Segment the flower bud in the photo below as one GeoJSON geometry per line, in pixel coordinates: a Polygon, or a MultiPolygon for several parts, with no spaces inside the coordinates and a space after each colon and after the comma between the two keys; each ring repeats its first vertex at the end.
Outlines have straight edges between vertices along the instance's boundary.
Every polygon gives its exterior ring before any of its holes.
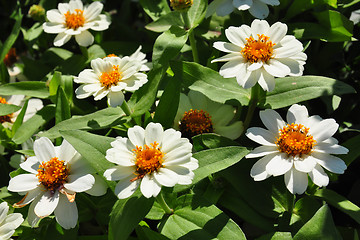
{"type": "Polygon", "coordinates": [[[181,11],[186,10],[192,6],[193,2],[193,0],[170,0],[170,6],[176,11],[181,11]]]}
{"type": "Polygon", "coordinates": [[[40,21],[44,20],[45,16],[45,10],[42,6],[38,5],[35,5],[35,4],[31,6],[29,10],[28,14],[33,20],[40,21]]]}

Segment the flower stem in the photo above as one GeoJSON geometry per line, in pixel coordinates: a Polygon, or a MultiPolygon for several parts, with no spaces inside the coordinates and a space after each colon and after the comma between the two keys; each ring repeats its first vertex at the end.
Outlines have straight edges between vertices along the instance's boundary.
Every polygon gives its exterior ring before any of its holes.
{"type": "Polygon", "coordinates": [[[173,209],[170,208],[165,201],[164,197],[163,196],[162,192],[161,191],[158,195],[157,197],[156,195],[156,200],[160,205],[165,212],[165,213],[169,215],[173,214],[174,210],[173,212],[173,209]]]}
{"type": "Polygon", "coordinates": [[[244,128],[243,133],[246,131],[249,126],[251,121],[256,107],[259,99],[259,91],[261,91],[261,88],[259,84],[256,84],[253,88],[252,86],[251,92],[250,101],[246,117],[245,116],[244,125],[243,123],[244,128]]]}
{"type": "Polygon", "coordinates": [[[199,57],[197,48],[196,43],[194,32],[194,29],[191,29],[191,26],[188,15],[188,11],[186,11],[181,13],[185,24],[185,29],[188,30],[189,28],[189,37],[190,45],[192,50],[193,60],[194,62],[199,63],[199,57]]]}

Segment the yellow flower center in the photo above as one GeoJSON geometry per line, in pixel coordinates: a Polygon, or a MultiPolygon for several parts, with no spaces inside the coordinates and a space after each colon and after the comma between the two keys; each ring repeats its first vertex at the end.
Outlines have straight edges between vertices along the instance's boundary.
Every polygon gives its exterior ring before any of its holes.
{"type": "Polygon", "coordinates": [[[266,62],[271,59],[271,58],[273,54],[273,47],[275,44],[271,42],[267,36],[258,34],[258,40],[253,40],[255,39],[251,36],[248,38],[246,38],[247,42],[241,52],[246,60],[252,63],[254,63],[260,61],[266,62]]]}
{"type": "Polygon", "coordinates": [[[210,115],[205,111],[203,110],[192,109],[186,112],[185,112],[181,120],[180,121],[180,130],[185,137],[190,138],[196,135],[204,133],[212,133],[213,131],[213,126],[210,115]]]}
{"type": "Polygon", "coordinates": [[[54,191],[61,188],[64,183],[66,182],[67,178],[69,175],[69,169],[65,163],[64,161],[60,160],[59,161],[57,157],[55,157],[46,162],[42,162],[39,167],[37,171],[38,171],[37,177],[38,177],[40,183],[47,189],[51,191],[54,191]]]}
{"type": "Polygon", "coordinates": [[[110,54],[109,54],[105,57],[118,57],[118,56],[112,53],[110,54]]]}
{"type": "MultiPolygon", "coordinates": [[[[9,115],[0,116],[0,123],[9,122],[11,123],[12,114],[7,114],[9,115]]],[[[4,104],[8,104],[8,103],[5,98],[0,97],[0,103],[4,104]]]]}
{"type": "Polygon", "coordinates": [[[316,144],[316,142],[311,135],[308,134],[309,130],[310,129],[300,124],[296,124],[292,123],[292,125],[288,124],[282,128],[279,132],[279,136],[277,139],[276,144],[280,152],[288,153],[288,155],[301,157],[304,153],[306,155],[310,153],[316,144]]]}
{"type": "Polygon", "coordinates": [[[170,0],[170,6],[175,10],[183,10],[188,8],[192,6],[193,4],[193,0],[170,0]]]}
{"type": "Polygon", "coordinates": [[[132,150],[134,153],[136,157],[135,163],[136,167],[136,170],[135,175],[138,175],[134,178],[130,180],[132,181],[136,181],[135,180],[143,178],[146,174],[150,174],[154,172],[154,171],[158,171],[163,165],[162,166],[163,161],[164,153],[161,152],[160,148],[156,147],[159,145],[155,140],[155,142],[150,144],[150,148],[149,146],[145,144],[144,147],[138,146],[135,147],[137,148],[132,150]]]}
{"type": "Polygon", "coordinates": [[[69,10],[68,12],[64,14],[65,16],[65,23],[67,28],[76,30],[78,28],[84,26],[85,20],[84,16],[83,15],[83,10],[79,9],[75,9],[75,13],[70,14],[69,10]]]}
{"type": "Polygon", "coordinates": [[[103,72],[101,76],[100,77],[100,81],[101,85],[107,89],[108,89],[112,86],[118,85],[117,84],[120,80],[121,82],[122,77],[121,76],[121,72],[119,72],[119,66],[117,65],[115,65],[111,68],[113,68],[113,71],[109,72],[103,72]]]}

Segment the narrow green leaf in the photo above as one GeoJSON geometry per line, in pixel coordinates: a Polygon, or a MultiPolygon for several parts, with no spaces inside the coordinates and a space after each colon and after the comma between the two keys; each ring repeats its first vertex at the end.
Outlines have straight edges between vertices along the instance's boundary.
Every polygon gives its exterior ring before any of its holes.
{"type": "MultiPolygon", "coordinates": [[[[192,184],[195,184],[206,177],[214,173],[218,172],[231,166],[240,161],[249,151],[245,147],[229,146],[231,147],[226,147],[206,150],[193,154],[193,157],[197,159],[199,163],[199,168],[194,171],[195,176],[193,180],[192,184]]],[[[182,191],[190,186],[177,185],[174,187],[174,191],[182,191]]]]}
{"type": "Polygon", "coordinates": [[[45,98],[49,97],[49,92],[45,82],[29,81],[25,81],[23,82],[19,82],[11,83],[0,85],[0,95],[25,95],[31,97],[41,98],[45,98]]]}
{"type": "Polygon", "coordinates": [[[245,105],[249,105],[250,95],[250,91],[239,86],[235,79],[226,79],[222,77],[219,73],[211,69],[196,63],[186,62],[171,62],[171,68],[177,77],[183,80],[183,83],[191,89],[202,93],[206,96],[212,100],[220,103],[224,103],[229,100],[233,99],[238,100],[240,104],[245,105]]]}
{"type": "Polygon", "coordinates": [[[12,130],[12,134],[14,135],[19,127],[20,127],[23,122],[23,121],[25,114],[25,113],[27,109],[29,100],[26,100],[26,101],[23,106],[14,123],[11,130],[12,130]]]}
{"type": "MultiPolygon", "coordinates": [[[[0,83],[3,84],[8,83],[10,78],[7,67],[6,66],[4,63],[5,62],[0,62],[0,83]]],[[[0,47],[1,49],[1,44],[0,47]]]]}
{"type": "Polygon", "coordinates": [[[360,208],[344,197],[333,191],[328,189],[319,189],[319,190],[315,192],[314,196],[319,197],[324,200],[329,204],[343,212],[349,216],[353,219],[358,223],[360,223],[360,208]]]}
{"type": "Polygon", "coordinates": [[[171,12],[170,8],[168,4],[167,0],[140,0],[140,3],[144,10],[154,21],[158,19],[163,15],[168,13],[171,12]]]}
{"type": "Polygon", "coordinates": [[[60,137],[61,136],[59,131],[74,130],[94,130],[106,128],[117,125],[121,122],[121,119],[124,115],[123,111],[119,108],[107,108],[93,113],[81,116],[74,116],[71,118],[61,122],[52,128],[47,131],[38,135],[45,137],[51,138],[51,139],[60,137]]]}
{"type": "Polygon", "coordinates": [[[15,112],[21,109],[21,107],[16,105],[3,103],[0,103],[0,116],[4,116],[15,112]]]}
{"type": "Polygon", "coordinates": [[[197,27],[202,21],[204,19],[208,3],[208,1],[206,0],[196,0],[198,1],[193,1],[193,4],[188,11],[188,16],[191,26],[192,29],[197,27]]]}
{"type": "Polygon", "coordinates": [[[57,94],[58,88],[60,86],[61,82],[61,72],[55,71],[49,83],[49,92],[50,96],[53,96],[57,94]]]}
{"type": "Polygon", "coordinates": [[[176,115],[179,103],[181,86],[181,79],[173,78],[168,82],[168,83],[161,97],[158,105],[156,109],[154,117],[154,121],[157,122],[161,123],[162,125],[165,129],[173,126],[174,119],[176,115]]]}
{"type": "Polygon", "coordinates": [[[121,199],[116,202],[110,215],[109,230],[109,240],[127,240],[130,235],[134,229],[138,226],[139,222],[145,217],[147,213],[151,208],[154,202],[154,198],[147,199],[138,192],[138,194],[134,194],[130,197],[126,199],[121,199]]]}
{"type": "Polygon", "coordinates": [[[67,98],[62,87],[60,86],[59,85],[57,92],[56,105],[55,120],[55,124],[57,124],[65,120],[70,119],[71,115],[70,106],[67,98]]]}
{"type": "Polygon", "coordinates": [[[330,210],[328,206],[324,204],[315,214],[296,234],[293,239],[295,240],[312,239],[322,239],[333,240],[342,239],[336,228],[335,224],[334,224],[330,210]]]}
{"type": "Polygon", "coordinates": [[[360,150],[359,145],[360,139],[360,135],[358,135],[354,137],[349,139],[344,143],[342,145],[348,149],[349,151],[346,155],[342,155],[341,158],[341,159],[345,161],[346,165],[348,166],[355,160],[360,156],[360,150]]]}
{"type": "Polygon", "coordinates": [[[319,76],[302,76],[298,77],[291,77],[277,78],[275,90],[266,94],[266,99],[260,99],[259,102],[261,103],[260,107],[265,108],[269,108],[276,109],[285,107],[297,103],[312,99],[317,98],[321,96],[340,95],[351,93],[355,93],[354,88],[347,84],[337,80],[325,77],[319,76]]]}
{"type": "Polygon", "coordinates": [[[47,105],[36,113],[34,116],[22,124],[16,132],[12,139],[16,144],[20,144],[26,141],[27,140],[41,128],[42,126],[53,118],[54,118],[55,112],[55,107],[52,105],[47,105]]]}

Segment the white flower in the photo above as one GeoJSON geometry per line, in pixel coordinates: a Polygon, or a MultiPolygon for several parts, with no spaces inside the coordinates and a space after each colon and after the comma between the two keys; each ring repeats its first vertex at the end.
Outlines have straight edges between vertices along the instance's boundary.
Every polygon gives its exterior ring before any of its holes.
{"type": "Polygon", "coordinates": [[[236,9],[241,10],[239,11],[249,10],[250,14],[259,19],[265,19],[269,14],[269,10],[267,5],[275,6],[280,4],[279,0],[215,0],[210,3],[205,17],[208,17],[215,13],[219,16],[225,16],[231,13],[236,9]]]}
{"type": "Polygon", "coordinates": [[[118,137],[111,144],[112,148],[108,149],[106,153],[106,159],[118,165],[105,171],[104,174],[107,180],[115,181],[120,180],[115,189],[115,193],[119,199],[123,199],[132,195],[139,186],[143,195],[148,198],[158,195],[162,186],[172,187],[176,184],[186,185],[191,184],[194,175],[193,171],[198,167],[198,161],[192,157],[192,145],[187,138],[181,138],[181,133],[172,129],[163,130],[161,124],[157,123],[149,123],[145,129],[139,126],[128,129],[128,138],[118,137]]]}
{"type": "Polygon", "coordinates": [[[18,207],[23,207],[31,202],[28,213],[28,222],[33,228],[40,219],[48,216],[54,212],[56,220],[63,228],[68,229],[76,227],[78,217],[78,213],[75,201],[75,196],[77,192],[86,192],[92,195],[98,196],[104,194],[106,190],[104,183],[99,181],[99,176],[92,176],[92,171],[78,152],[64,139],[60,146],[54,146],[51,141],[47,138],[42,137],[34,142],[34,148],[35,156],[28,158],[25,162],[20,164],[21,168],[30,173],[18,175],[11,179],[9,183],[8,190],[14,192],[25,193],[25,197],[13,206],[18,207]]]}
{"type": "Polygon", "coordinates": [[[267,21],[257,19],[252,22],[251,27],[244,25],[237,27],[230,27],[225,30],[225,34],[230,43],[226,42],[215,42],[213,46],[219,50],[229,54],[213,60],[213,62],[227,61],[221,68],[219,72],[224,78],[229,78],[236,77],[238,84],[245,88],[251,88],[258,82],[265,91],[272,91],[275,86],[275,82],[274,77],[299,76],[303,75],[304,65],[307,58],[306,54],[302,52],[304,46],[294,36],[286,35],[287,31],[287,25],[279,22],[275,23],[270,27],[267,21]]]}
{"type": "Polygon", "coordinates": [[[272,175],[275,176],[284,175],[285,183],[289,191],[294,194],[300,194],[304,193],[308,185],[308,174],[313,182],[320,187],[328,185],[329,179],[323,168],[333,173],[342,174],[347,167],[342,159],[329,154],[344,154],[348,153],[348,149],[338,145],[338,141],[333,137],[339,126],[334,119],[323,119],[317,115],[308,117],[308,112],[305,106],[294,104],[289,109],[287,113],[287,124],[276,111],[269,109],[260,112],[260,117],[267,129],[256,127],[248,129],[246,136],[258,143],[263,145],[255,149],[245,157],[250,158],[263,157],[253,165],[250,175],[257,181],[261,181],[272,175]]]}
{"type": "Polygon", "coordinates": [[[142,66],[142,61],[135,61],[127,56],[122,58],[116,57],[108,57],[104,59],[98,58],[91,61],[91,65],[92,69],[86,69],[80,72],[79,76],[74,79],[75,83],[83,84],[75,90],[77,98],[82,99],[93,95],[95,100],[100,100],[107,95],[109,105],[113,107],[121,106],[124,100],[123,90],[132,92],[138,89],[147,82],[147,75],[139,72],[142,66]]]}
{"type": "Polygon", "coordinates": [[[212,101],[202,94],[202,93],[190,90],[187,96],[181,92],[178,110],[174,120],[174,128],[180,130],[183,136],[190,138],[196,135],[204,133],[211,133],[213,132],[231,139],[235,139],[239,137],[243,130],[243,125],[241,121],[235,121],[231,123],[235,115],[235,108],[229,105],[222,104],[212,101]]]}
{"type": "Polygon", "coordinates": [[[58,3],[58,9],[54,9],[47,11],[46,15],[49,22],[43,23],[43,28],[45,32],[50,33],[58,34],[54,40],[54,46],[61,46],[70,40],[71,36],[75,36],[76,42],[81,46],[87,47],[93,43],[94,39],[93,35],[87,30],[89,29],[97,31],[102,31],[108,28],[110,24],[109,18],[104,14],[100,14],[103,8],[103,4],[98,1],[93,2],[89,5],[84,7],[82,1],[78,0],[72,0],[68,3],[58,3]]]}
{"type": "MultiPolygon", "coordinates": [[[[24,115],[23,122],[25,122],[36,114],[36,112],[43,108],[43,104],[41,100],[39,99],[33,98],[35,99],[29,99],[28,105],[24,115]]],[[[25,96],[23,95],[13,95],[9,96],[0,96],[0,103],[6,104],[10,104],[20,106],[22,107],[25,103],[25,96]]],[[[11,127],[14,122],[15,122],[17,117],[21,111],[21,110],[18,111],[13,113],[5,116],[0,116],[0,121],[4,127],[12,128],[11,127]]]]}
{"type": "Polygon", "coordinates": [[[8,214],[9,208],[9,207],[6,202],[2,202],[0,205],[0,238],[1,240],[5,240],[10,239],[10,238],[14,233],[16,228],[18,228],[24,220],[21,214],[19,213],[14,213],[8,214]]]}

